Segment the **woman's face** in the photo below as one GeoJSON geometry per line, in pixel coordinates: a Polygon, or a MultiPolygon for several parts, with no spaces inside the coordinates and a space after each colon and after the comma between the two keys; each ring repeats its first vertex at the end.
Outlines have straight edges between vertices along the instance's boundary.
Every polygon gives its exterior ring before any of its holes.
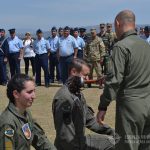
{"type": "Polygon", "coordinates": [[[16,91],[13,92],[14,94],[16,105],[17,107],[21,109],[25,109],[31,106],[35,98],[36,98],[35,93],[35,85],[33,81],[26,81],[24,85],[25,88],[19,93],[20,92],[16,91]]]}

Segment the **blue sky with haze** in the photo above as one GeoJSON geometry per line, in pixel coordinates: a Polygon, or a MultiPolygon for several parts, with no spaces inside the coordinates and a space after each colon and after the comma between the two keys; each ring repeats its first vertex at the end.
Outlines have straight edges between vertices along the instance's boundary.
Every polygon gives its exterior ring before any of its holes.
{"type": "Polygon", "coordinates": [[[80,26],[97,25],[101,22],[113,22],[115,17],[118,12],[124,9],[130,9],[134,11],[136,15],[136,19],[138,24],[143,24],[150,23],[150,19],[149,15],[150,9],[150,0],[94,0],[22,0],[12,0],[8,1],[4,0],[1,0],[1,5],[0,14],[1,22],[0,27],[8,29],[14,27],[17,29],[34,29],[41,28],[47,30],[53,26],[58,26],[56,27],[68,25],[73,27],[80,26]]]}

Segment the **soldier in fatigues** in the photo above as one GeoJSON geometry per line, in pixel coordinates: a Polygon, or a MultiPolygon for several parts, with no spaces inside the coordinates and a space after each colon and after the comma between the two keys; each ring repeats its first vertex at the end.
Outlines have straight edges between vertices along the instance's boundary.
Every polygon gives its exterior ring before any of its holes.
{"type": "Polygon", "coordinates": [[[112,59],[112,68],[109,75],[107,77],[104,91],[100,98],[99,111],[97,116],[100,123],[104,120],[107,108],[111,101],[112,100],[116,99],[116,123],[115,127],[117,132],[121,138],[115,149],[118,150],[150,150],[150,142],[149,144],[150,138],[150,66],[149,68],[150,60],[150,45],[139,37],[137,35],[135,28],[135,16],[133,12],[129,10],[124,10],[117,15],[115,19],[115,28],[117,36],[119,40],[114,46],[113,50],[112,59]]]}
{"type": "Polygon", "coordinates": [[[86,79],[89,72],[89,68],[87,64],[82,60],[75,59],[70,65],[69,70],[70,76],[67,82],[56,94],[54,98],[53,105],[53,113],[54,121],[56,132],[55,146],[56,146],[58,150],[112,150],[114,147],[114,141],[113,134],[114,136],[114,130],[107,125],[102,125],[98,124],[95,117],[94,116],[94,112],[91,107],[89,107],[86,103],[84,96],[80,91],[81,86],[81,77],[83,78],[82,79],[86,79]],[[92,134],[85,136],[85,129],[86,127],[92,131],[93,131],[99,134],[95,135],[92,135],[92,134]],[[105,134],[106,135],[101,135],[101,134],[105,134]],[[108,135],[112,135],[112,136],[108,136],[108,135]]]}
{"type": "Polygon", "coordinates": [[[106,28],[107,26],[106,34],[108,41],[106,48],[106,52],[107,51],[109,55],[111,55],[113,47],[115,43],[116,41],[117,43],[117,38],[116,33],[112,31],[112,24],[111,23],[107,23],[106,28]]]}
{"type": "Polygon", "coordinates": [[[30,111],[26,109],[31,106],[33,101],[35,98],[35,89],[34,80],[26,75],[22,74],[18,74],[20,75],[14,75],[7,85],[7,96],[9,99],[9,105],[1,115],[0,118],[0,150],[30,150],[30,146],[32,145],[36,150],[56,150],[56,148],[50,143],[45,134],[42,128],[33,120],[30,111]]]}
{"type": "MultiPolygon", "coordinates": [[[[96,29],[91,29],[91,40],[89,40],[86,46],[85,51],[86,51],[85,53],[87,54],[85,54],[87,58],[87,60],[90,64],[91,66],[89,78],[92,79],[93,77],[93,69],[95,69],[97,75],[97,79],[100,79],[102,76],[102,71],[101,67],[100,62],[102,62],[106,53],[105,52],[105,47],[103,42],[101,38],[98,37],[96,33],[96,29]]],[[[100,88],[102,88],[101,86],[100,88]]]]}

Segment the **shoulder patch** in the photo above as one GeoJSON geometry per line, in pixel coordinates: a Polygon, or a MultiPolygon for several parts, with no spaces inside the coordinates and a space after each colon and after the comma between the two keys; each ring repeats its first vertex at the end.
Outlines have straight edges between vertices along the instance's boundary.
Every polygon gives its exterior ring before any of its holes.
{"type": "Polygon", "coordinates": [[[13,137],[14,135],[14,130],[10,128],[6,128],[8,129],[5,129],[5,135],[8,137],[13,137]]]}

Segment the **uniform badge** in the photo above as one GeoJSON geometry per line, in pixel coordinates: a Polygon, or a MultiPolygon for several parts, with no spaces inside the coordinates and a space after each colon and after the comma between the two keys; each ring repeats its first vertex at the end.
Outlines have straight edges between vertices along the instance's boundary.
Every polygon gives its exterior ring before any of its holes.
{"type": "Polygon", "coordinates": [[[28,123],[27,123],[22,126],[22,130],[27,140],[28,138],[28,141],[31,137],[31,131],[28,123]]]}
{"type": "Polygon", "coordinates": [[[14,133],[14,130],[10,128],[6,128],[8,129],[5,129],[5,135],[8,137],[13,137],[14,133]]]}

